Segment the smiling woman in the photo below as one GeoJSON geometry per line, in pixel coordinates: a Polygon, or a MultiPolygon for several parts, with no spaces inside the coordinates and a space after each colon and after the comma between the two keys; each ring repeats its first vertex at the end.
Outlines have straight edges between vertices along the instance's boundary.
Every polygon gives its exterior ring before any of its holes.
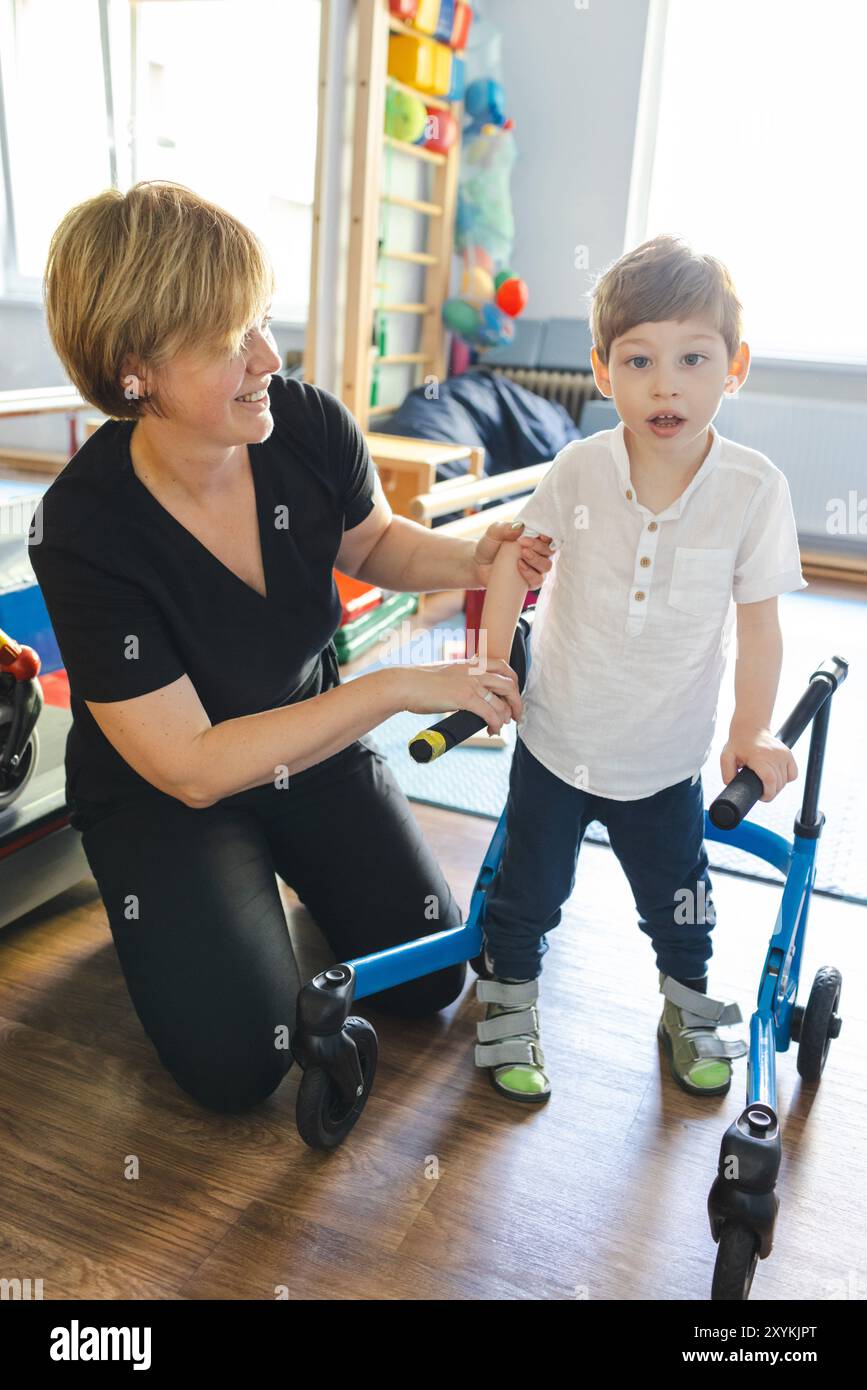
{"type": "MultiPolygon", "coordinates": [[[[482,584],[504,536],[493,527],[478,545],[439,537],[408,521],[393,527],[362,433],[340,400],[317,385],[284,378],[267,317],[275,282],[268,256],[254,234],[228,213],[180,185],[161,182],[108,191],[70,210],[52,237],[45,277],[46,322],[58,356],[82,395],[110,416],[47,489],[29,550],[69,677],[73,722],[66,753],[67,800],[102,897],[133,1005],[165,1065],[189,1095],[219,1110],[246,1108],[273,1091],[292,1064],[291,1053],[274,1047],[275,1030],[292,1026],[300,980],[275,879],[282,876],[309,908],[339,961],[459,924],[462,915],[370,730],[399,710],[473,709],[494,730],[521,712],[516,679],[504,661],[383,669],[341,685],[333,639],[342,612],[332,574],[338,558],[357,566],[372,555],[383,574],[411,578],[415,589],[482,584]]],[[[464,963],[373,996],[377,1006],[411,1014],[435,1013],[456,998],[464,983],[464,963]]]]}
{"type": "Polygon", "coordinates": [[[44,279],[46,319],[53,343],[63,345],[65,366],[81,394],[113,419],[138,419],[142,412],[143,394],[134,383],[121,384],[117,366],[130,351],[149,363],[148,414],[164,415],[159,388],[161,370],[179,354],[193,350],[205,359],[215,356],[239,357],[253,325],[260,324],[275,289],[273,268],[256,236],[222,209],[180,185],[165,180],[137,184],[126,194],[113,188],[69,210],[51,238],[44,279]],[[96,312],[81,314],[80,296],[91,288],[96,312]],[[95,256],[103,257],[104,277],[99,286],[87,284],[96,269],[95,256]]]}

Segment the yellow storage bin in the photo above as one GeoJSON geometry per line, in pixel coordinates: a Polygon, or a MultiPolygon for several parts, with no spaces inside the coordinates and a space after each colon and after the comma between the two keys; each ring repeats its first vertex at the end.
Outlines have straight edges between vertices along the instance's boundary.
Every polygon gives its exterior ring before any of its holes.
{"type": "Polygon", "coordinates": [[[388,63],[388,73],[399,81],[426,92],[432,92],[435,72],[434,63],[433,45],[429,40],[393,33],[389,38],[388,63]]]}
{"type": "Polygon", "coordinates": [[[419,0],[417,11],[412,23],[415,28],[425,33],[433,34],[438,26],[441,0],[419,0]]]}
{"type": "Polygon", "coordinates": [[[425,93],[446,96],[451,89],[452,53],[448,47],[424,38],[398,34],[389,36],[388,73],[400,81],[425,93]]]}
{"type": "Polygon", "coordinates": [[[451,89],[452,75],[452,49],[440,43],[434,43],[434,71],[433,86],[429,89],[434,95],[447,96],[451,89]]]}

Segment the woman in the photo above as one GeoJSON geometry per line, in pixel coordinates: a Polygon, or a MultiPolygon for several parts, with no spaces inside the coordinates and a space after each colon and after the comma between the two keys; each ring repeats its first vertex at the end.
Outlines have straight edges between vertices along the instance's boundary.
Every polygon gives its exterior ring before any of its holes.
{"type": "MultiPolygon", "coordinates": [[[[483,587],[508,526],[491,526],[480,543],[450,539],[391,515],[357,424],[335,396],[310,384],[284,380],[265,312],[275,287],[271,265],[256,238],[229,214],[179,185],[159,181],[104,193],[70,210],[52,237],[45,276],[46,317],[54,348],[81,395],[111,417],[85,444],[48,489],[36,513],[29,550],[69,677],[73,720],[66,752],[67,798],[104,906],[132,1002],[164,1065],[183,1089],[213,1110],[241,1110],[271,1094],[293,1062],[284,1038],[292,1033],[299,977],[274,872],[307,904],[339,962],[455,925],[462,916],[393,776],[365,734],[397,711],[474,710],[493,732],[522,710],[514,674],[503,660],[473,674],[470,662],[382,669],[341,686],[333,640],[341,614],[332,568],[402,591],[483,587]]],[[[404,1014],[434,1013],[457,998],[466,977],[464,963],[371,997],[376,1006],[404,1014]]],[[[536,588],[551,562],[540,539],[525,545],[527,583],[536,588]]]]}

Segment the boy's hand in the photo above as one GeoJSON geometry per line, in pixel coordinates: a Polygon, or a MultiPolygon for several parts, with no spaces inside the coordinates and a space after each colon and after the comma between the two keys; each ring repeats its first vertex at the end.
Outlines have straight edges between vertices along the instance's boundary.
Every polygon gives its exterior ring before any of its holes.
{"type": "Polygon", "coordinates": [[[768,728],[743,730],[732,727],[728,741],[721,754],[720,765],[723,782],[727,785],[742,767],[747,766],[760,777],[765,793],[759,798],[763,802],[771,802],[789,782],[796,780],[798,773],[797,765],[790,749],[773,735],[768,728]]]}
{"type": "Polygon", "coordinates": [[[534,591],[540,587],[554,562],[550,548],[551,536],[523,537],[523,527],[514,530],[510,522],[492,523],[476,545],[474,560],[474,570],[476,577],[475,588],[488,588],[493,564],[500,547],[504,542],[520,541],[520,555],[517,568],[529,590],[534,591]]]}

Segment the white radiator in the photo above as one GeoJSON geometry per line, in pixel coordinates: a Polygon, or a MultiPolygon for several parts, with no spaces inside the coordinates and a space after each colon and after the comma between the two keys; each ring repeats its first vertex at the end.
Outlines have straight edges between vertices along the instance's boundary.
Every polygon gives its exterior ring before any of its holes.
{"type": "Polygon", "coordinates": [[[750,393],[748,384],[741,394],[724,400],[714,422],[720,434],[765,454],[787,477],[800,540],[818,548],[849,551],[867,558],[867,404],[806,399],[801,401],[786,397],[750,393]]]}
{"type": "Polygon", "coordinates": [[[568,372],[527,368],[504,367],[495,369],[496,374],[504,375],[520,386],[546,399],[554,401],[564,406],[574,421],[578,422],[585,402],[597,394],[593,373],[568,372]]]}

